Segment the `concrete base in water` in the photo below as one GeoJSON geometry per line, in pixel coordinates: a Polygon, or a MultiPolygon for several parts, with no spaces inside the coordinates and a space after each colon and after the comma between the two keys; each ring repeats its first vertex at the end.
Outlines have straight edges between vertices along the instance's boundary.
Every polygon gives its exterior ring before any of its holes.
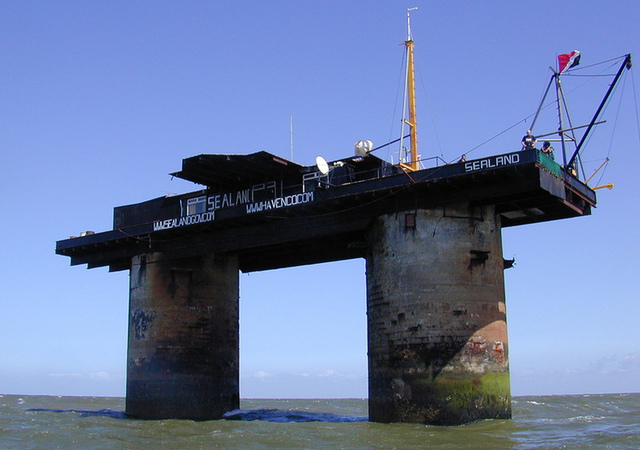
{"type": "Polygon", "coordinates": [[[127,374],[126,412],[134,417],[146,419],[188,419],[199,420],[220,419],[225,412],[239,408],[239,274],[237,257],[211,255],[172,261],[159,252],[133,257],[130,275],[130,305],[127,374]]]}
{"type": "Polygon", "coordinates": [[[375,221],[368,233],[367,285],[369,369],[369,413],[371,422],[415,422],[444,425],[462,424],[481,419],[512,417],[508,363],[508,352],[500,219],[491,206],[471,208],[465,203],[432,210],[419,210],[382,216],[375,221]]]}

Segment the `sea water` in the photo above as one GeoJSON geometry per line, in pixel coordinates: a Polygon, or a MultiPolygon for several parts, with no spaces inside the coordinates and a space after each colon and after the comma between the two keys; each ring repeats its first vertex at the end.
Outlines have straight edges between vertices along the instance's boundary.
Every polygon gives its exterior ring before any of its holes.
{"type": "Polygon", "coordinates": [[[611,395],[582,395],[514,397],[512,420],[487,420],[462,426],[448,427],[413,424],[382,424],[367,422],[367,399],[247,399],[241,401],[241,409],[228,414],[226,419],[198,422],[187,420],[137,420],[126,417],[123,398],[0,395],[0,449],[98,448],[177,449],[224,447],[229,448],[443,448],[503,448],[507,449],[562,448],[640,448],[640,394],[615,394],[611,395]]]}

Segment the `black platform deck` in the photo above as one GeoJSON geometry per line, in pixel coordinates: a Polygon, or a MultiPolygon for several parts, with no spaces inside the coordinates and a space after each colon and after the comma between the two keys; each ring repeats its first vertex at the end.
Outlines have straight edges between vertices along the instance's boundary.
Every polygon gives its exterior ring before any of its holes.
{"type": "Polygon", "coordinates": [[[212,253],[235,253],[239,255],[241,270],[245,272],[362,257],[366,249],[364,235],[371,221],[381,214],[439,207],[456,202],[470,202],[470,206],[493,204],[502,218],[503,227],[588,215],[596,202],[595,192],[536,149],[499,155],[407,173],[373,156],[348,158],[330,163],[332,170],[328,175],[320,174],[315,166],[302,166],[265,152],[248,155],[201,155],[183,160],[183,169],[173,175],[204,185],[205,189],[176,196],[158,198],[142,203],[114,208],[114,230],[58,241],[55,253],[71,257],[71,265],[87,264],[89,268],[107,266],[113,271],[129,269],[131,256],[156,251],[165,252],[176,258],[212,253]]]}

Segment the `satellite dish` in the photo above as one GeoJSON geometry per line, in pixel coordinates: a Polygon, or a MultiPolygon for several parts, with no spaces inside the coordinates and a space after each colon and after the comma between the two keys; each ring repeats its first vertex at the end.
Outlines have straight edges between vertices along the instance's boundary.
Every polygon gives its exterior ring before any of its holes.
{"type": "Polygon", "coordinates": [[[355,145],[355,152],[356,156],[360,157],[364,157],[371,152],[373,148],[373,144],[372,141],[368,140],[359,140],[355,145]]]}
{"type": "Polygon", "coordinates": [[[328,174],[330,170],[327,161],[321,156],[317,156],[316,159],[316,164],[320,173],[324,175],[328,174]]]}

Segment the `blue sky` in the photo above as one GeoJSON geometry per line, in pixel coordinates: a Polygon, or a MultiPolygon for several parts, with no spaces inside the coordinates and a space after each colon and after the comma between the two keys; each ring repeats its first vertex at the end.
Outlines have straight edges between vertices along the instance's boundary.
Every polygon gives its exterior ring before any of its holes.
{"type": "MultiPolygon", "coordinates": [[[[203,153],[249,153],[262,150],[290,158],[290,120],[293,116],[294,161],[311,166],[319,154],[330,160],[351,156],[354,142],[370,138],[377,146],[399,136],[400,109],[398,96],[408,7],[419,6],[411,18],[416,47],[420,154],[454,160],[465,152],[472,158],[515,150],[539,103],[557,54],[580,49],[584,66],[630,53],[640,55],[637,28],[640,6],[637,1],[535,1],[378,2],[348,1],[189,1],[0,2],[0,167],[0,210],[0,393],[69,395],[124,396],[127,328],[128,273],[69,266],[69,259],[54,254],[55,242],[85,230],[104,231],[112,228],[112,207],[201,188],[167,175],[181,168],[181,159],[203,153]]],[[[640,161],[637,106],[638,78],[631,70],[624,79],[584,155],[589,174],[606,155],[611,159],[601,180],[615,183],[615,189],[598,191],[598,208],[588,217],[503,230],[504,257],[516,257],[516,267],[505,272],[513,395],[640,391],[640,290],[638,286],[640,161]]],[[[241,275],[241,397],[367,397],[365,289],[364,260],[352,261],[241,275]]],[[[589,121],[599,101],[589,91],[602,95],[607,86],[600,81],[574,92],[583,81],[566,81],[573,123],[589,121]]],[[[553,131],[553,107],[536,127],[553,131]]]]}

